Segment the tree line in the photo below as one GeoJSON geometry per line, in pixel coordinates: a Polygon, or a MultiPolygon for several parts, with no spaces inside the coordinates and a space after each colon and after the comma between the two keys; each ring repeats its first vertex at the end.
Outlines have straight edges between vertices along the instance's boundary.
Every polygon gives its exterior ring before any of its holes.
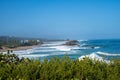
{"type": "Polygon", "coordinates": [[[27,39],[23,38],[14,37],[4,36],[0,36],[0,48],[1,50],[4,45],[4,47],[13,48],[21,46],[29,46],[41,44],[44,42],[39,39],[31,39],[25,38],[27,39]]]}

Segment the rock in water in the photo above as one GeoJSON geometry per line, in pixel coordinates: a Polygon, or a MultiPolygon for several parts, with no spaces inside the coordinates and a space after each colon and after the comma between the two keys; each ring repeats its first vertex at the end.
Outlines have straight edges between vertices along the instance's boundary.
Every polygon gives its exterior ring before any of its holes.
{"type": "Polygon", "coordinates": [[[79,42],[76,40],[70,40],[66,42],[65,45],[70,46],[79,45],[79,42]]]}

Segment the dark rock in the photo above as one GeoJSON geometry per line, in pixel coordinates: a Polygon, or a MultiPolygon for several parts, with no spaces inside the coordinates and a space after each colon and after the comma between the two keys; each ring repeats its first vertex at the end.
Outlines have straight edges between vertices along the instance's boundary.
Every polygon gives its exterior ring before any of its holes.
{"type": "Polygon", "coordinates": [[[70,40],[66,42],[65,45],[71,46],[78,45],[79,45],[79,42],[76,40],[70,40]]]}

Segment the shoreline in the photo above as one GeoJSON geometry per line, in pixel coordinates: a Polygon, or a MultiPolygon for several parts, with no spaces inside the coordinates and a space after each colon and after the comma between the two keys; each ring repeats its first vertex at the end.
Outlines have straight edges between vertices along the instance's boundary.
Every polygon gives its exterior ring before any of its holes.
{"type": "Polygon", "coordinates": [[[22,46],[14,48],[11,48],[3,47],[3,49],[0,49],[0,52],[6,52],[8,50],[18,51],[19,50],[24,50],[31,49],[40,45],[33,45],[31,46],[22,46]]]}

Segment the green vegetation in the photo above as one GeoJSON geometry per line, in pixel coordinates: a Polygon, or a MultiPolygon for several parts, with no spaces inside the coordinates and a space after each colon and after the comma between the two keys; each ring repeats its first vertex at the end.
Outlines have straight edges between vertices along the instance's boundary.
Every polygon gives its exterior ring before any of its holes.
{"type": "Polygon", "coordinates": [[[6,47],[11,48],[15,48],[21,46],[29,46],[41,44],[43,43],[41,40],[37,39],[30,39],[26,38],[28,39],[23,38],[13,37],[4,36],[0,36],[0,48],[1,50],[3,46],[6,47]]]}
{"type": "Polygon", "coordinates": [[[16,55],[12,54],[4,54],[0,53],[0,80],[120,80],[120,60],[113,60],[110,64],[98,61],[94,61],[87,58],[83,59],[85,60],[79,61],[78,59],[76,60],[72,60],[68,57],[65,56],[60,59],[57,57],[55,57],[50,60],[45,59],[44,61],[36,60],[30,60],[25,58],[19,59],[16,55]]]}
{"type": "Polygon", "coordinates": [[[1,36],[0,37],[0,46],[2,50],[2,46],[3,46],[7,47],[12,48],[16,47],[20,45],[20,42],[18,38],[13,37],[1,36]]]}

